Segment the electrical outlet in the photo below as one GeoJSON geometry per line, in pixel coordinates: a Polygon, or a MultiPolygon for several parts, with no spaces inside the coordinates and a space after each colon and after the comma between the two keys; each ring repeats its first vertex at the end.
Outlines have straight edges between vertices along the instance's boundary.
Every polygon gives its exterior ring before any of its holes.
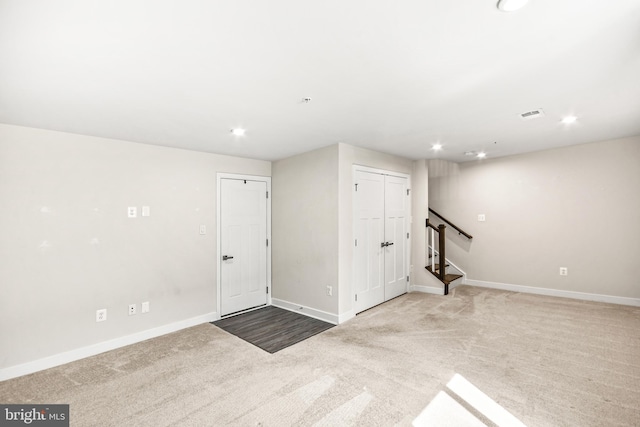
{"type": "Polygon", "coordinates": [[[137,310],[136,304],[130,304],[129,307],[128,312],[129,316],[134,315],[136,314],[137,310]]]}
{"type": "Polygon", "coordinates": [[[563,276],[568,276],[568,268],[566,267],[560,267],[559,272],[560,275],[563,276]]]}
{"type": "Polygon", "coordinates": [[[96,311],[96,322],[100,322],[108,320],[107,319],[107,309],[100,309],[96,311]]]}
{"type": "Polygon", "coordinates": [[[141,313],[148,313],[150,310],[150,305],[148,301],[146,302],[142,302],[141,307],[141,313]]]}
{"type": "Polygon", "coordinates": [[[332,296],[332,286],[327,286],[326,292],[327,296],[332,296]]]}
{"type": "Polygon", "coordinates": [[[131,218],[136,218],[137,216],[137,207],[128,207],[127,213],[128,211],[128,217],[131,218]]]}

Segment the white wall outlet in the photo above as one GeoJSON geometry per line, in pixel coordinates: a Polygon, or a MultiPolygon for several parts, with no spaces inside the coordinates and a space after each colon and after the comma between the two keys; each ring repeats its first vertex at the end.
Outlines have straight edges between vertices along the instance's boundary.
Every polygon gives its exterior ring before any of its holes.
{"type": "Polygon", "coordinates": [[[131,317],[131,315],[135,315],[137,312],[137,308],[136,304],[130,304],[128,309],[128,313],[131,317]]]}
{"type": "Polygon", "coordinates": [[[148,313],[150,310],[150,304],[147,300],[147,302],[142,302],[141,307],[141,313],[148,313]]]}
{"type": "Polygon", "coordinates": [[[142,209],[142,216],[145,217],[149,217],[150,215],[150,207],[148,206],[143,206],[142,209]]]}
{"type": "Polygon", "coordinates": [[[487,219],[486,218],[485,214],[478,214],[478,220],[479,222],[483,222],[487,219]]]}
{"type": "Polygon", "coordinates": [[[326,292],[327,296],[332,296],[332,286],[327,286],[326,292]]]}
{"type": "Polygon", "coordinates": [[[206,233],[206,225],[200,225],[199,230],[199,234],[201,235],[205,235],[206,233]]]}
{"type": "Polygon", "coordinates": [[[96,322],[102,322],[107,320],[107,309],[100,309],[96,311],[96,322]]]}
{"type": "Polygon", "coordinates": [[[566,267],[560,267],[559,272],[560,275],[563,276],[568,276],[568,268],[566,267]]]}
{"type": "Polygon", "coordinates": [[[131,218],[136,218],[137,216],[137,207],[128,207],[128,217],[131,218]]]}

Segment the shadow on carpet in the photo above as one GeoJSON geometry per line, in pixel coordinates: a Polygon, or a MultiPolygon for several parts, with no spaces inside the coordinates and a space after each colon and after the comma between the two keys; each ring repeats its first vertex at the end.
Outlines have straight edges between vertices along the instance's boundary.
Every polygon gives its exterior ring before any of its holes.
{"type": "Polygon", "coordinates": [[[317,319],[272,306],[259,309],[210,323],[270,353],[274,353],[333,327],[334,325],[317,319]]]}

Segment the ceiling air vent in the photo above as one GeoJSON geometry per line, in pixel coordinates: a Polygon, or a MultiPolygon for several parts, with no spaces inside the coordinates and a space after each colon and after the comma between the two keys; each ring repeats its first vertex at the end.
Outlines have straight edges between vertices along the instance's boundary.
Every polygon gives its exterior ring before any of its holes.
{"type": "Polygon", "coordinates": [[[520,114],[521,119],[526,120],[530,120],[544,116],[544,111],[541,109],[538,109],[534,110],[523,113],[520,114]]]}

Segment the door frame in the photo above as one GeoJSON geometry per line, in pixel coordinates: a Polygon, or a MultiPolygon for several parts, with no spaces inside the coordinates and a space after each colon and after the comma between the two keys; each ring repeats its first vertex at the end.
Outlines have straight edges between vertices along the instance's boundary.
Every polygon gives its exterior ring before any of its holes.
{"type": "Polygon", "coordinates": [[[217,242],[216,251],[216,295],[217,302],[216,309],[216,317],[220,318],[221,308],[221,213],[221,183],[222,179],[229,179],[265,182],[268,194],[267,202],[266,225],[267,229],[266,232],[269,243],[267,247],[266,262],[267,286],[269,289],[266,306],[272,305],[271,261],[271,250],[272,246],[271,229],[271,201],[272,197],[271,186],[271,177],[265,176],[226,173],[217,173],[216,216],[216,238],[217,242]]]}
{"type": "MultiPolygon", "coordinates": [[[[356,235],[356,197],[354,196],[356,180],[356,172],[359,171],[385,175],[398,177],[407,179],[407,188],[409,191],[407,223],[407,228],[410,238],[406,239],[407,249],[406,270],[410,279],[406,283],[406,291],[409,291],[412,272],[411,271],[411,259],[412,225],[413,221],[412,214],[412,198],[411,175],[409,174],[354,164],[353,163],[352,168],[352,235],[351,241],[355,243],[356,235]]],[[[356,266],[355,247],[352,245],[351,282],[355,283],[356,266]]],[[[355,308],[354,304],[356,292],[355,286],[351,286],[351,296],[352,308],[355,308]]]]}

